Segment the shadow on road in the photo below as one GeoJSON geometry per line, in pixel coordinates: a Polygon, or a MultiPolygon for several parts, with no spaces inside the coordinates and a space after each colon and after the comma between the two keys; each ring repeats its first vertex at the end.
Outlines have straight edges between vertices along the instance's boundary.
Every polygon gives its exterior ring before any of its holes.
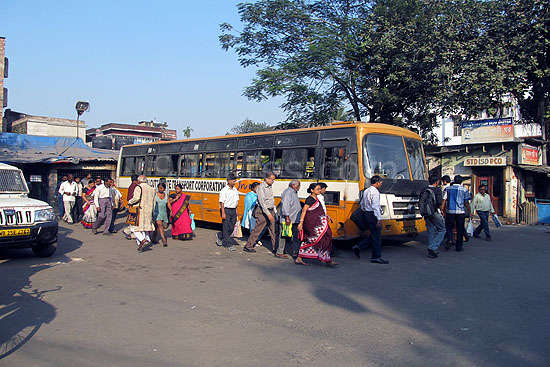
{"type": "Polygon", "coordinates": [[[60,226],[59,231],[57,252],[50,258],[36,258],[30,249],[4,250],[0,251],[0,279],[2,279],[3,285],[0,291],[0,359],[5,358],[19,349],[33,337],[44,323],[49,323],[56,317],[56,308],[44,300],[44,294],[61,290],[60,286],[51,289],[43,290],[32,288],[31,276],[41,271],[72,260],[66,255],[83,245],[81,241],[67,237],[74,231],[60,226]]]}
{"type": "Polygon", "coordinates": [[[368,263],[369,251],[358,261],[348,249],[338,249],[340,266],[332,269],[316,264],[306,267],[281,262],[271,264],[248,262],[248,266],[256,267],[264,275],[279,283],[306,282],[316,300],[332,307],[355,314],[363,314],[380,325],[390,326],[396,330],[416,330],[409,335],[422,335],[422,339],[431,341],[429,345],[411,340],[403,357],[414,355],[423,359],[459,357],[468,364],[495,366],[519,366],[542,365],[549,360],[547,347],[550,316],[542,299],[550,296],[549,286],[540,284],[541,274],[547,274],[550,252],[538,233],[527,234],[528,229],[511,229],[496,232],[494,242],[472,241],[463,253],[445,252],[436,261],[426,258],[424,237],[414,246],[389,245],[384,247],[384,255],[392,262],[387,267],[368,263]],[[448,347],[446,352],[432,349],[435,344],[448,347]],[[529,246],[524,242],[530,237],[529,246]]]}

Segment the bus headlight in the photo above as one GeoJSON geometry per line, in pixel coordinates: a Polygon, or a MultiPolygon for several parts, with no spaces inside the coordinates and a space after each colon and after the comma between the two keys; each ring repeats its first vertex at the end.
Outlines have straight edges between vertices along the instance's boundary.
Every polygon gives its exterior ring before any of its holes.
{"type": "Polygon", "coordinates": [[[53,209],[49,208],[47,209],[43,209],[35,211],[34,221],[36,222],[51,221],[55,220],[56,216],[53,209]]]}

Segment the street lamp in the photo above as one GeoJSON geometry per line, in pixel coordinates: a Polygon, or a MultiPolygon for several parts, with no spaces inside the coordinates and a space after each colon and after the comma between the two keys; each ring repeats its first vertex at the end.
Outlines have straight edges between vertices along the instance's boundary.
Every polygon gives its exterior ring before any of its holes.
{"type": "Polygon", "coordinates": [[[75,106],[75,108],[77,112],[76,134],[76,138],[78,139],[79,135],[78,131],[79,127],[79,118],[83,113],[89,109],[89,102],[82,101],[78,101],[75,106]]]}

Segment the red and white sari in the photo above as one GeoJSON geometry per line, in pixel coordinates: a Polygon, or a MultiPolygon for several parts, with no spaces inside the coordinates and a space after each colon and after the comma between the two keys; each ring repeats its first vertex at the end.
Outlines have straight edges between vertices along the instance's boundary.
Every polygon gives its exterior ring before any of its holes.
{"type": "Polygon", "coordinates": [[[94,199],[93,194],[95,190],[95,187],[91,189],[87,188],[84,189],[84,194],[89,203],[84,202],[83,207],[83,212],[84,214],[81,223],[85,228],[92,228],[93,224],[97,219],[97,209],[94,203],[94,199]]]}
{"type": "Polygon", "coordinates": [[[320,202],[310,197],[306,200],[306,204],[315,200],[308,209],[304,218],[303,229],[304,235],[299,252],[299,256],[303,258],[316,259],[326,263],[332,262],[330,256],[332,244],[332,233],[329,224],[329,219],[324,211],[320,202]]]}

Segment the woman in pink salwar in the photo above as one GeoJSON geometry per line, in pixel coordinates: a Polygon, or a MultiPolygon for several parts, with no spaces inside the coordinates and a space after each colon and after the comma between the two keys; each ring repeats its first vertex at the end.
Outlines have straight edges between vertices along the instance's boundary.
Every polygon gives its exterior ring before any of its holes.
{"type": "Polygon", "coordinates": [[[191,240],[193,233],[191,226],[192,220],[190,216],[189,204],[190,196],[183,193],[182,190],[182,186],[178,184],[175,188],[175,194],[170,195],[171,211],[170,217],[172,225],[172,238],[180,240],[191,240]]]}

